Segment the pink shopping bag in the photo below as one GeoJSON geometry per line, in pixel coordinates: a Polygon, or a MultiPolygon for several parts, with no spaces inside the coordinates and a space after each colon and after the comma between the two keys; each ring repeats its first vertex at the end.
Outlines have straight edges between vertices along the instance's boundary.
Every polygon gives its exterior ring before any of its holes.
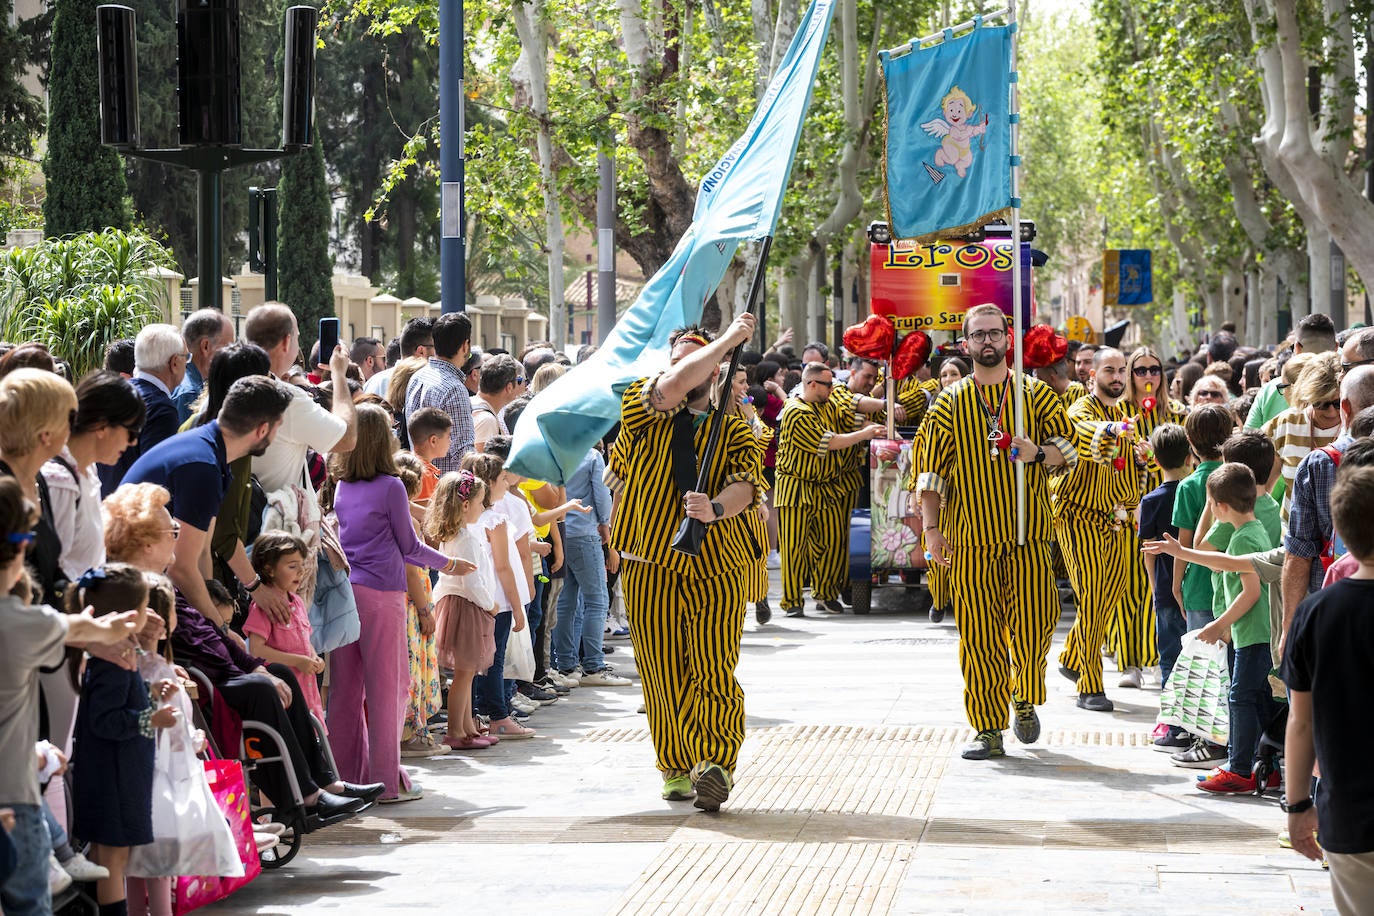
{"type": "Polygon", "coordinates": [[[229,823],[244,871],[243,877],[198,876],[177,878],[173,912],[179,916],[222,899],[253,880],[261,873],[261,867],[251,826],[250,808],[242,766],[239,761],[213,759],[204,761],[207,779],[217,804],[229,823]]]}

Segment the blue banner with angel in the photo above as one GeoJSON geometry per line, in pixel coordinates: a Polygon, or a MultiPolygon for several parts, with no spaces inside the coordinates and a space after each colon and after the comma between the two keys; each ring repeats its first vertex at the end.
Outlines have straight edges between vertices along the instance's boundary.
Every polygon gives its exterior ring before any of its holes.
{"type": "Polygon", "coordinates": [[[1009,103],[1013,26],[990,26],[977,19],[972,30],[957,36],[950,31],[910,43],[910,51],[882,51],[881,58],[887,113],[884,157],[888,221],[895,239],[921,239],[964,234],[998,218],[1007,218],[1012,207],[1009,103]]]}

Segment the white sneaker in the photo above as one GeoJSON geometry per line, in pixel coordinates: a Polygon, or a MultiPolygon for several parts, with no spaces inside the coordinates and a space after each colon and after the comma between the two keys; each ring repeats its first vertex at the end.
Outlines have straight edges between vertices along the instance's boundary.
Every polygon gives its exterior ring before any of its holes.
{"type": "Polygon", "coordinates": [[[766,563],[768,569],[781,569],[780,551],[775,550],[767,554],[766,563]]]}
{"type": "Polygon", "coordinates": [[[609,670],[602,670],[582,675],[579,682],[584,686],[628,686],[633,682],[629,679],[616,674],[609,670]]]}
{"type": "Polygon", "coordinates": [[[517,692],[510,700],[510,705],[515,708],[527,713],[531,713],[540,708],[540,704],[532,700],[517,692]]]}
{"type": "Polygon", "coordinates": [[[400,754],[402,758],[424,758],[441,756],[449,754],[452,749],[440,743],[436,743],[428,734],[415,736],[400,744],[400,754]]]}
{"type": "Polygon", "coordinates": [[[1119,682],[1118,686],[1122,688],[1133,688],[1138,689],[1142,687],[1143,673],[1140,667],[1131,666],[1126,668],[1119,682]]]}
{"type": "Polygon", "coordinates": [[[548,674],[549,678],[561,686],[568,688],[574,688],[580,685],[580,679],[573,672],[565,673],[561,672],[555,669],[549,669],[548,674]]]}
{"type": "Polygon", "coordinates": [[[54,855],[50,854],[49,863],[49,883],[51,895],[55,896],[60,894],[72,885],[73,879],[62,867],[54,855]]]}
{"type": "Polygon", "coordinates": [[[81,852],[77,852],[71,858],[61,865],[62,869],[75,881],[84,882],[90,882],[108,878],[110,873],[107,868],[96,864],[88,860],[81,852]]]}

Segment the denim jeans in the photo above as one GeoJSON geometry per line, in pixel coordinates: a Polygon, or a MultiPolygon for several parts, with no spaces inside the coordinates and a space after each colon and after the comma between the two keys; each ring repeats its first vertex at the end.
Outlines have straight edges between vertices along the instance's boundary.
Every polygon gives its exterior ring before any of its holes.
{"type": "Polygon", "coordinates": [[[608,606],[604,555],[598,537],[578,537],[569,539],[564,543],[565,573],[564,584],[557,601],[557,618],[553,633],[553,665],[561,671],[573,670],[581,662],[586,672],[600,671],[605,665],[602,643],[608,606]]]}
{"type": "Polygon", "coordinates": [[[513,623],[513,612],[503,611],[494,618],[495,653],[492,665],[484,672],[480,672],[473,680],[473,710],[488,716],[494,721],[510,717],[510,708],[504,680],[505,654],[508,640],[513,623]]]}
{"type": "Polygon", "coordinates": [[[1185,632],[1189,632],[1203,628],[1209,625],[1216,619],[1211,610],[1208,609],[1204,610],[1186,610],[1187,628],[1185,632]]]}
{"type": "Polygon", "coordinates": [[[1161,672],[1161,685],[1167,684],[1170,675],[1175,665],[1181,649],[1181,638],[1188,629],[1188,622],[1185,616],[1171,600],[1162,603],[1156,595],[1155,607],[1156,611],[1156,633],[1161,672]]]}
{"type": "Polygon", "coordinates": [[[52,903],[48,880],[49,872],[48,864],[52,849],[47,823],[39,805],[5,804],[14,810],[15,825],[9,836],[14,845],[17,858],[15,870],[0,888],[0,907],[7,916],[50,916],[52,903]]]}
{"type": "Polygon", "coordinates": [[[1255,749],[1262,730],[1274,714],[1273,701],[1267,677],[1272,667],[1271,646],[1266,642],[1233,650],[1232,681],[1229,697],[1230,732],[1229,737],[1229,769],[1238,775],[1249,776],[1252,772],[1255,749]]]}

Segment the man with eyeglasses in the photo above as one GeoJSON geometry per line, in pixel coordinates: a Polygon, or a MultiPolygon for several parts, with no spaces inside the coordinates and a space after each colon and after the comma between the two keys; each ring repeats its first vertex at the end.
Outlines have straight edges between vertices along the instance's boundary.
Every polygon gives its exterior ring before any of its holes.
{"type": "Polygon", "coordinates": [[[844,607],[839,598],[847,566],[847,538],[852,495],[845,450],[881,435],[885,427],[871,423],[852,431],[852,412],[843,414],[830,408],[834,374],[824,362],[808,362],[803,369],[800,396],[789,399],[782,413],[776,463],[777,486],[774,500],[778,515],[782,581],[782,607],[788,617],[804,617],[803,587],[809,575],[817,608],[830,613],[843,613],[844,607]]]}
{"type": "Polygon", "coordinates": [[[102,496],[108,496],[123,480],[128,471],[142,454],[176,433],[179,424],[177,408],[171,394],[185,380],[187,356],[181,332],[170,324],[154,324],[143,328],[135,339],[135,371],[132,381],[146,408],[146,419],[137,440],[131,443],[114,465],[97,465],[97,471],[101,481],[102,496]]]}
{"type": "Polygon", "coordinates": [[[1110,712],[1115,707],[1104,691],[1101,649],[1111,619],[1125,594],[1132,562],[1139,564],[1131,516],[1142,496],[1140,472],[1145,462],[1137,452],[1135,436],[1121,426],[1130,416],[1123,401],[1130,372],[1121,350],[1103,347],[1094,353],[1092,394],[1078,401],[1067,413],[1077,430],[1081,461],[1055,488],[1055,533],[1063,553],[1077,602],[1077,614],[1059,659],[1061,672],[1075,681],[1078,691],[1077,707],[1091,711],[1110,712]]]}
{"type": "Polygon", "coordinates": [[[929,559],[951,569],[951,588],[959,624],[959,662],[965,685],[964,710],[977,735],[961,752],[966,760],[1005,756],[1003,737],[1010,705],[1015,708],[1015,736],[1025,744],[1037,740],[1041,729],[1035,706],[1046,702],[1045,664],[1061,609],[1052,566],[1052,522],[1046,468],[1076,466],[1075,433],[1058,395],[1048,385],[1029,377],[1014,381],[1007,365],[1008,319],[998,306],[984,303],[968,311],[963,325],[974,374],[942,390],[923,422],[917,491],[929,559]],[[1015,463],[1025,465],[1027,542],[1018,545],[1015,463]],[[1021,384],[1025,408],[1024,437],[1014,437],[1015,384],[1021,384]]]}
{"type": "MultiPolygon", "coordinates": [[[[1327,352],[1337,349],[1336,332],[1334,325],[1329,317],[1320,313],[1314,313],[1300,320],[1291,338],[1293,354],[1327,352]]],[[[1281,375],[1277,375],[1266,383],[1257,394],[1245,422],[1246,428],[1261,428],[1272,419],[1289,408],[1281,375]]]]}
{"type": "Polygon", "coordinates": [[[481,452],[487,440],[499,435],[510,435],[509,431],[501,415],[503,408],[525,392],[526,382],[521,364],[508,354],[499,354],[484,361],[480,370],[479,395],[471,399],[474,431],[474,451],[481,452]]]}

